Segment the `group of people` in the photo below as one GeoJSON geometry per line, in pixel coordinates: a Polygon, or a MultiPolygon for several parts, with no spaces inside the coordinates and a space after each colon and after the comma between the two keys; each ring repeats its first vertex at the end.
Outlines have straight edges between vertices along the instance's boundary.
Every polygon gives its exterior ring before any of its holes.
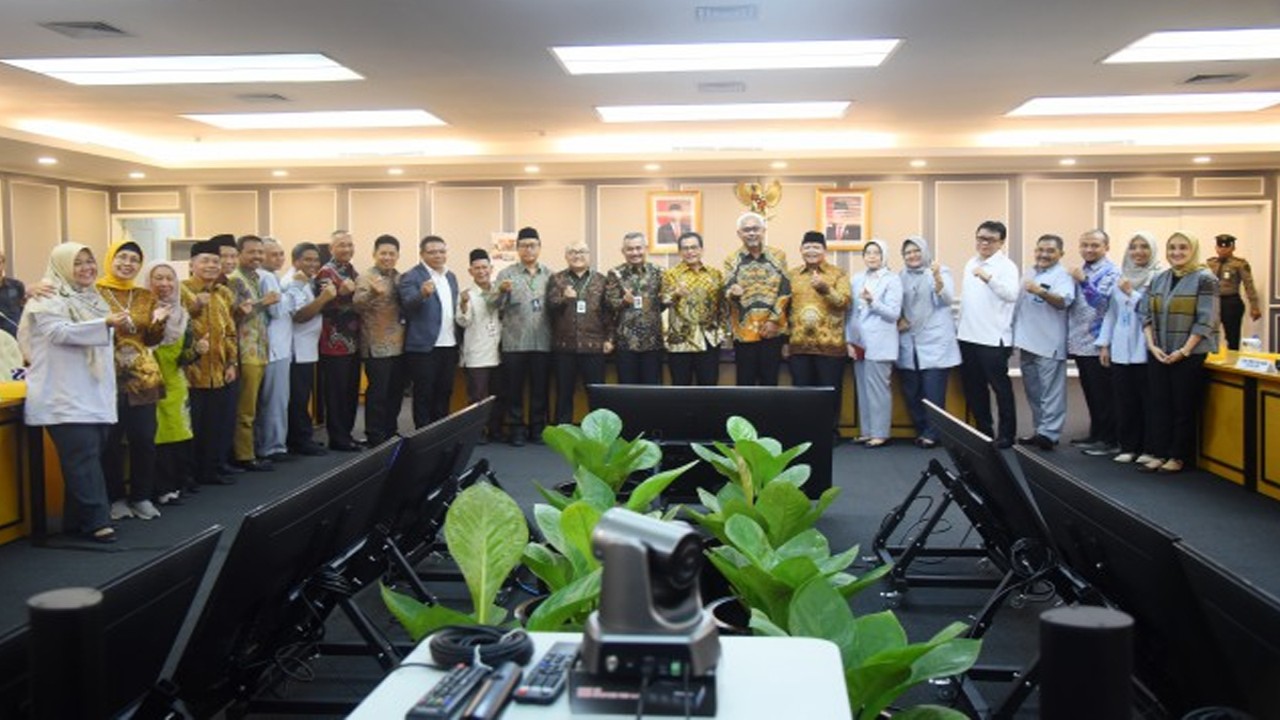
{"type": "Polygon", "coordinates": [[[1090,416],[1089,436],[1072,441],[1087,452],[1161,472],[1179,472],[1193,457],[1203,358],[1216,347],[1219,282],[1239,264],[1205,269],[1195,237],[1177,232],[1164,242],[1165,269],[1156,237],[1138,232],[1129,241],[1122,269],[1106,258],[1110,238],[1100,229],[1079,236],[1079,264],[1063,267],[1064,239],[1052,234],[1037,239],[1033,264],[1023,274],[1002,251],[1008,231],[998,220],[979,224],[955,316],[956,281],[921,236],[906,237],[896,249],[876,238],[866,241],[854,276],[828,261],[824,232],[808,232],[800,239],[800,263],[788,268],[785,252],[766,243],[766,218],[748,211],[735,224],[740,245],[719,270],[703,264],[703,236],[687,230],[676,239],[681,262],[665,270],[648,261],[645,235],[631,232],[622,238],[623,263],[607,271],[595,270],[586,244],[568,246],[562,271],[540,263],[541,237],[531,226],[517,232],[517,261],[496,274],[485,249],[470,251],[466,289],[447,267],[447,243],[433,234],[418,242],[419,264],[399,273],[400,240],[387,234],[374,239],[371,268],[357,272],[350,233],[334,231],[323,265],[319,246],[305,241],[292,248],[289,268],[281,245],[268,237],[219,235],[191,247],[190,277],[180,280],[171,263],[145,260],[138,243],[123,241],[108,248],[102,269],[89,247],[67,242],[53,249],[44,280],[9,299],[15,280],[0,285],[1,321],[14,325],[28,365],[27,424],[47,427],[58,450],[69,498],[66,530],[111,543],[114,519],[159,517],[159,506],[208,484],[230,484],[239,472],[273,470],[275,463],[328,451],[312,437],[311,388],[321,389],[329,451],[357,451],[395,435],[405,392],[412,385],[412,421],[419,428],[448,414],[456,366],[463,369],[470,401],[497,394],[503,404],[487,433],[516,445],[538,441],[547,422],[573,422],[576,387],[605,381],[605,357],[612,354],[620,383],[660,384],[665,364],[675,385],[717,385],[722,345],[733,344],[737,385],[776,385],[784,358],[796,386],[840,387],[847,358],[853,362],[861,443],[873,449],[889,442],[894,372],[922,448],[937,445],[922,403],[945,404],[948,376],[957,365],[975,426],[1005,448],[1017,442],[1049,450],[1058,444],[1066,416],[1066,360],[1075,359],[1090,416]],[[1007,362],[1016,347],[1035,430],[1015,439],[1016,413],[1007,362]],[[366,379],[363,441],[354,436],[362,367],[366,379]],[[996,398],[998,425],[992,423],[991,390],[996,398]]]}

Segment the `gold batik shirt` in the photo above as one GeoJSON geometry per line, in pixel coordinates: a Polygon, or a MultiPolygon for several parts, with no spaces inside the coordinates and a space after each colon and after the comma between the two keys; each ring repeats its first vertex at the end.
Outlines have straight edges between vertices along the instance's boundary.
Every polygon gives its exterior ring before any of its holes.
{"type": "Polygon", "coordinates": [[[784,252],[765,246],[759,257],[753,257],[744,250],[739,250],[726,260],[724,278],[729,331],[735,342],[755,342],[766,339],[762,334],[763,326],[770,320],[777,325],[779,336],[787,333],[787,309],[791,293],[790,283],[786,271],[786,261],[784,252]],[[729,296],[728,291],[735,283],[743,288],[743,294],[736,298],[729,296]]]}
{"type": "Polygon", "coordinates": [[[181,285],[181,300],[190,317],[189,328],[195,342],[206,338],[210,344],[208,350],[185,368],[189,386],[195,389],[216,389],[226,386],[225,374],[228,367],[237,367],[239,358],[237,329],[233,314],[234,297],[232,291],[225,285],[211,284],[207,287],[197,279],[192,278],[183,281],[181,285]],[[201,307],[196,307],[198,293],[209,291],[210,301],[201,307]]]}
{"type": "Polygon", "coordinates": [[[846,312],[850,306],[851,288],[847,273],[840,268],[824,261],[815,271],[828,287],[826,294],[820,293],[812,285],[815,270],[803,266],[792,269],[788,274],[792,294],[789,307],[790,353],[844,357],[846,350],[844,330],[846,312]]]}
{"type": "Polygon", "coordinates": [[[718,270],[702,264],[694,268],[684,262],[664,272],[662,284],[662,297],[668,305],[667,326],[665,339],[667,352],[699,352],[720,346],[724,338],[725,330],[723,274],[718,270]],[[684,295],[678,298],[673,297],[677,288],[684,288],[684,295]]]}

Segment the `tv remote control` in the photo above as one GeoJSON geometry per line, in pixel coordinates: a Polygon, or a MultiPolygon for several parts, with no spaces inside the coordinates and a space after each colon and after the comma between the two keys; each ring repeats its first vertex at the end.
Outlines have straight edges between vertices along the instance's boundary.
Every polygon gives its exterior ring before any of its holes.
{"type": "Polygon", "coordinates": [[[490,668],[479,666],[470,666],[460,663],[452,669],[431,688],[406,714],[406,720],[447,720],[453,717],[458,710],[491,673],[490,668]]]}
{"type": "Polygon", "coordinates": [[[493,670],[485,680],[480,690],[464,711],[462,720],[496,720],[502,712],[520,681],[523,673],[519,665],[512,661],[506,661],[493,670]]]}
{"type": "Polygon", "coordinates": [[[541,704],[552,704],[566,688],[568,672],[578,656],[579,644],[574,642],[557,642],[545,653],[534,668],[530,670],[522,684],[515,690],[514,699],[518,703],[541,704]]]}

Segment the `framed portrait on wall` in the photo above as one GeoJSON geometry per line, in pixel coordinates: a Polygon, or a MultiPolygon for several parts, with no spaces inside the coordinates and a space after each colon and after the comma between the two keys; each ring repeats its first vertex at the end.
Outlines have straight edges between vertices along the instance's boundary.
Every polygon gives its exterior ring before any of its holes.
{"type": "Polygon", "coordinates": [[[865,240],[871,237],[870,216],[871,191],[867,189],[820,189],[816,189],[817,227],[822,229],[829,249],[836,250],[860,250],[865,240]]]}
{"type": "Polygon", "coordinates": [[[692,231],[701,233],[702,217],[701,191],[650,191],[647,200],[647,234],[650,253],[674,253],[678,251],[678,238],[684,233],[692,231]]]}

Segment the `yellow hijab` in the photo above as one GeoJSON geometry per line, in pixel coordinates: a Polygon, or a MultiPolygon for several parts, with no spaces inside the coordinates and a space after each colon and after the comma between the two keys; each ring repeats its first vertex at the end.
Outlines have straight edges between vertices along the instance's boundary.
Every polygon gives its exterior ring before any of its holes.
{"type": "Polygon", "coordinates": [[[1203,268],[1204,266],[1200,259],[1200,248],[1198,238],[1186,232],[1179,231],[1171,234],[1166,242],[1166,252],[1167,254],[1168,243],[1177,237],[1181,237],[1187,241],[1191,247],[1191,253],[1189,258],[1184,264],[1179,266],[1175,265],[1170,261],[1171,269],[1175,277],[1180,278],[1190,273],[1203,268]]]}
{"type": "Polygon", "coordinates": [[[102,274],[96,283],[98,287],[124,291],[134,289],[137,275],[133,278],[126,280],[114,274],[113,265],[116,255],[123,250],[133,251],[139,255],[139,266],[144,257],[139,245],[130,239],[113,243],[109,246],[105,255],[105,260],[102,274]]]}

